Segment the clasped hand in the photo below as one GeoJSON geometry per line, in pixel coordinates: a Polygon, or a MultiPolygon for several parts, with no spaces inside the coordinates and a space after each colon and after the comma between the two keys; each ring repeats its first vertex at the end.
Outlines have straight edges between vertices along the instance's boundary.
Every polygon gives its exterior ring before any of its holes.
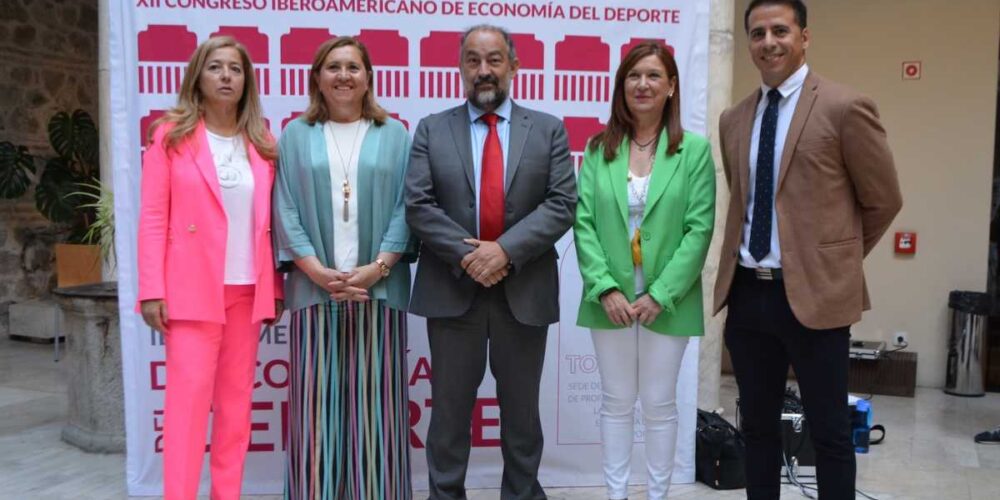
{"type": "Polygon", "coordinates": [[[633,322],[638,321],[643,325],[648,325],[654,321],[662,311],[662,307],[646,293],[630,304],[624,294],[618,290],[614,290],[601,297],[601,303],[610,320],[617,326],[625,327],[630,326],[633,322]]]}
{"type": "Polygon", "coordinates": [[[335,301],[340,302],[347,300],[359,302],[365,302],[370,300],[368,289],[376,283],[381,277],[381,273],[376,263],[370,263],[356,268],[348,272],[344,272],[329,268],[325,268],[318,272],[317,276],[313,277],[314,282],[325,289],[335,301]]]}
{"type": "Polygon", "coordinates": [[[508,275],[508,265],[510,261],[508,256],[502,247],[495,241],[483,241],[476,239],[469,238],[462,241],[474,247],[474,249],[463,257],[460,265],[470,277],[483,286],[488,288],[497,284],[508,275]]]}

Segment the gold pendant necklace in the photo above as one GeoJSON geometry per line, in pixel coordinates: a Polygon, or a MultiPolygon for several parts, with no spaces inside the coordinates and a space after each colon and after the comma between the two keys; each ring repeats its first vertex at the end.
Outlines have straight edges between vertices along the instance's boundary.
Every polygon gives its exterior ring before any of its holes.
{"type": "Polygon", "coordinates": [[[346,162],[340,150],[337,139],[332,126],[332,122],[328,122],[330,129],[330,135],[332,139],[339,158],[340,158],[344,177],[342,184],[342,191],[344,199],[343,206],[343,221],[346,222],[349,220],[349,201],[352,190],[350,184],[348,170],[348,161],[353,161],[357,137],[359,132],[362,119],[358,119],[351,145],[351,152],[346,162]]]}

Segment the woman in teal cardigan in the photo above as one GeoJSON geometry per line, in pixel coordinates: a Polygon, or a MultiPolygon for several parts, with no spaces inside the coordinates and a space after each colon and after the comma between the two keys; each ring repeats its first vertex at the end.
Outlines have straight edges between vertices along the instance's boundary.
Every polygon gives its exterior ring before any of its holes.
{"type": "Polygon", "coordinates": [[[607,127],[590,140],[579,176],[579,197],[574,233],[577,256],[583,280],[583,292],[577,324],[591,329],[602,382],[601,429],[604,472],[610,499],[626,499],[633,437],[633,410],[637,397],[642,403],[648,476],[648,499],[657,500],[666,498],[671,478],[677,430],[676,388],[680,365],[689,336],[703,335],[701,272],[713,232],[715,205],[715,171],[707,139],[683,131],[680,122],[680,97],[676,62],[666,47],[656,42],[645,42],[628,51],[616,74],[611,113],[607,127]]]}
{"type": "Polygon", "coordinates": [[[292,499],[333,498],[355,499],[372,498],[411,499],[406,351],[406,307],[409,297],[410,276],[408,265],[394,266],[400,260],[411,261],[416,247],[406,225],[401,193],[409,156],[410,137],[402,124],[377,105],[371,90],[372,67],[365,46],[351,37],[328,40],[316,51],[309,86],[310,104],[304,115],[288,124],[279,142],[279,165],[273,198],[276,251],[279,268],[289,272],[285,288],[286,306],[291,312],[289,424],[285,497],[292,499]]]}

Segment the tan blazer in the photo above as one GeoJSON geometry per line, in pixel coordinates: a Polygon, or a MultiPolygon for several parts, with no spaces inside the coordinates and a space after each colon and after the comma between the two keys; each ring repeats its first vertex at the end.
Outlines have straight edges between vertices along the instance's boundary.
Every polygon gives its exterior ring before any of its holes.
{"type": "MultiPolygon", "coordinates": [[[[843,85],[825,79],[809,71],[794,112],[781,157],[775,199],[785,290],[793,313],[802,324],[815,330],[847,326],[860,320],[862,311],[870,308],[861,262],[880,239],[901,207],[902,201],[894,164],[876,106],[872,100],[843,85]]],[[[738,260],[748,192],[750,142],[756,107],[762,94],[759,90],[725,111],[720,118],[720,138],[724,169],[731,194],[714,297],[716,314],[725,306],[738,260]]]]}

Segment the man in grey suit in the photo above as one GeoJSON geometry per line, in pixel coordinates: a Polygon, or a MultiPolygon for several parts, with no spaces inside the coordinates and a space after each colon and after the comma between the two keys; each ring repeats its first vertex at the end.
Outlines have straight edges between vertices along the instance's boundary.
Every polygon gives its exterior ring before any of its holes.
{"type": "Polygon", "coordinates": [[[550,115],[522,108],[507,97],[511,82],[519,66],[510,34],[497,26],[479,25],[462,34],[460,69],[468,101],[460,106],[423,118],[415,133],[405,191],[408,224],[423,243],[409,311],[426,318],[432,361],[432,416],[426,440],[430,499],[465,499],[464,484],[470,448],[470,421],[487,362],[496,380],[500,415],[501,449],[504,461],[501,499],[541,499],[546,497],[537,477],[543,446],[538,400],[548,325],[559,320],[556,241],[571,227],[575,211],[576,187],[565,130],[560,120],[550,115]]]}

